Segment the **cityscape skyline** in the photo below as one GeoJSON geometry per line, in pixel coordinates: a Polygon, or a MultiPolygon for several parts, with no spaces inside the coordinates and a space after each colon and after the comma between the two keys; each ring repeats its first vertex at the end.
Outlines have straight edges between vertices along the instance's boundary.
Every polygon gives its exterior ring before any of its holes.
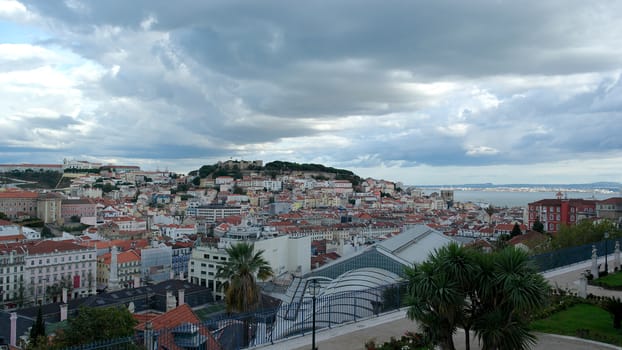
{"type": "Polygon", "coordinates": [[[271,1],[255,4],[235,0],[203,3],[66,1],[62,2],[0,0],[0,121],[0,163],[60,163],[65,157],[96,162],[139,165],[144,169],[167,169],[184,173],[221,160],[236,159],[314,163],[351,170],[359,175],[416,185],[487,183],[587,183],[605,181],[622,182],[622,112],[622,64],[619,59],[622,4],[548,1],[515,4],[491,2],[379,3],[368,1],[317,2],[287,6],[285,2],[271,1]]]}

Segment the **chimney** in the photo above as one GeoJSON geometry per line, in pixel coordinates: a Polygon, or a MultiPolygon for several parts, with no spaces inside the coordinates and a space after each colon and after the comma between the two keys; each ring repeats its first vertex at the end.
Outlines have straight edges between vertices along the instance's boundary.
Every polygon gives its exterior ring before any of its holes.
{"type": "Polygon", "coordinates": [[[166,312],[173,310],[177,305],[177,301],[175,297],[173,296],[172,291],[167,291],[166,294],[166,312]]]}
{"type": "Polygon", "coordinates": [[[61,322],[67,319],[67,313],[68,305],[65,303],[64,303],[60,305],[60,320],[61,322]]]}
{"type": "Polygon", "coordinates": [[[184,304],[185,302],[185,291],[184,289],[180,289],[179,291],[178,289],[178,306],[180,306],[184,304]]]}
{"type": "Polygon", "coordinates": [[[145,335],[144,340],[144,344],[147,350],[153,350],[154,346],[154,333],[152,323],[152,321],[147,321],[145,325],[145,332],[144,330],[145,335]]]}
{"type": "Polygon", "coordinates": [[[174,274],[175,276],[175,272],[172,270],[171,270],[169,275],[169,279],[173,280],[175,278],[174,274]]]}
{"type": "Polygon", "coordinates": [[[17,313],[13,311],[10,315],[10,345],[15,347],[16,346],[17,338],[17,313]]]}
{"type": "Polygon", "coordinates": [[[139,288],[141,285],[140,280],[140,276],[134,276],[134,288],[139,288]]]}
{"type": "Polygon", "coordinates": [[[68,301],[67,302],[67,297],[68,289],[66,288],[62,288],[62,303],[66,304],[68,301]]]}

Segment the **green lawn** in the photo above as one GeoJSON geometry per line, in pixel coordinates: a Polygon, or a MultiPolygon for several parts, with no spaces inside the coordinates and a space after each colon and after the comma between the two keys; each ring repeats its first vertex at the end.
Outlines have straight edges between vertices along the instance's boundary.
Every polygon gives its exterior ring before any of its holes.
{"type": "Polygon", "coordinates": [[[580,336],[585,338],[617,345],[622,345],[622,330],[617,330],[613,328],[613,320],[609,313],[596,306],[588,304],[577,304],[567,309],[554,314],[547,318],[534,321],[531,325],[533,330],[538,332],[558,334],[572,336],[580,336]]]}
{"type": "Polygon", "coordinates": [[[616,273],[610,274],[604,277],[596,279],[595,281],[597,281],[605,286],[614,287],[622,287],[622,273],[620,272],[616,273]]]}

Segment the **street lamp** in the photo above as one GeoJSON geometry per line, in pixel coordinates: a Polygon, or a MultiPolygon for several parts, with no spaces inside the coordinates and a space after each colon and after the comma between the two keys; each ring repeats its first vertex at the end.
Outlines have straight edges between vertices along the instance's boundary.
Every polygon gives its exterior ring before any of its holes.
{"type": "Polygon", "coordinates": [[[310,281],[310,287],[309,291],[312,297],[312,350],[317,350],[315,333],[316,331],[316,297],[320,290],[320,285],[316,278],[310,281]]]}
{"type": "Polygon", "coordinates": [[[609,233],[607,232],[604,233],[605,243],[605,274],[608,274],[608,265],[607,261],[608,249],[608,243],[609,233]]]}

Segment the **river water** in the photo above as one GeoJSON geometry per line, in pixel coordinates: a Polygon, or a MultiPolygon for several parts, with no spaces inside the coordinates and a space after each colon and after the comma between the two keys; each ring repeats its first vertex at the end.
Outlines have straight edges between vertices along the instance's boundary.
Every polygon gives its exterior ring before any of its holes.
{"type": "MultiPolygon", "coordinates": [[[[518,207],[516,206],[526,207],[528,203],[534,202],[543,199],[555,199],[557,191],[522,192],[516,191],[497,191],[475,190],[454,190],[454,202],[463,202],[486,203],[498,207],[518,207]]],[[[609,194],[586,192],[563,192],[566,197],[570,199],[575,198],[602,200],[613,197],[621,197],[618,193],[609,194]]],[[[428,194],[436,191],[424,191],[428,194]]]]}

